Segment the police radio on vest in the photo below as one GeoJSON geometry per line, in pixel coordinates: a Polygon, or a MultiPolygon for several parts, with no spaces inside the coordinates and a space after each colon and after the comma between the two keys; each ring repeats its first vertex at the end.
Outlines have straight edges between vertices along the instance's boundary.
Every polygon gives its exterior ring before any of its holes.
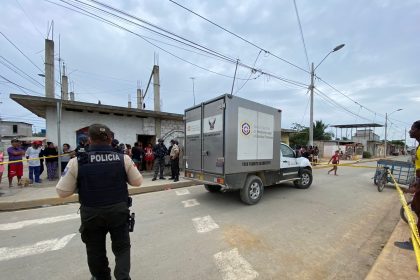
{"type": "Polygon", "coordinates": [[[105,162],[116,161],[120,161],[119,155],[117,154],[98,154],[94,155],[90,155],[90,162],[105,162]]]}

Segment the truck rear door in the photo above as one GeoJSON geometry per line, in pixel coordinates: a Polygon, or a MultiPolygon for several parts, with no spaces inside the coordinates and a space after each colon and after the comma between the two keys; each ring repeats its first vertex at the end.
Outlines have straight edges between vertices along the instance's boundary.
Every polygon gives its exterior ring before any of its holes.
{"type": "Polygon", "coordinates": [[[185,145],[186,149],[185,153],[186,161],[186,169],[197,171],[202,171],[202,135],[201,131],[202,123],[202,107],[197,107],[192,109],[185,112],[185,145]]]}
{"type": "Polygon", "coordinates": [[[224,170],[224,111],[225,105],[224,98],[219,99],[203,105],[203,150],[202,154],[203,158],[203,173],[223,174],[224,170]]]}

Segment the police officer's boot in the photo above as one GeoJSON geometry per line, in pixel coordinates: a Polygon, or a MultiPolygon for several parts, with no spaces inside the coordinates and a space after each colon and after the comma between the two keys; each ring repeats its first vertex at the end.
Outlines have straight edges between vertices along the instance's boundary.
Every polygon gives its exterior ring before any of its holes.
{"type": "Polygon", "coordinates": [[[157,178],[155,177],[153,177],[152,180],[153,181],[157,180],[157,178]]]}
{"type": "Polygon", "coordinates": [[[174,180],[174,182],[178,182],[179,181],[179,177],[177,175],[174,180]]]}

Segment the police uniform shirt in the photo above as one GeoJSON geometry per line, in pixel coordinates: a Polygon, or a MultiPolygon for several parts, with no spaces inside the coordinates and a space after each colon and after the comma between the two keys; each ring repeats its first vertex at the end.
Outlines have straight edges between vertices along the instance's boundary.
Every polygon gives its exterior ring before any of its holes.
{"type": "MultiPolygon", "coordinates": [[[[76,192],[77,185],[78,169],[78,163],[77,158],[72,158],[69,162],[58,183],[56,187],[56,191],[60,197],[66,197],[71,195],[76,192]]],[[[124,159],[125,171],[126,171],[128,184],[135,187],[139,187],[143,180],[143,178],[131,159],[128,155],[124,155],[124,159]]],[[[99,158],[96,160],[108,160],[103,158],[99,158]]],[[[96,155],[100,157],[103,155],[96,155]]],[[[108,155],[112,157],[112,154],[108,155]]]]}

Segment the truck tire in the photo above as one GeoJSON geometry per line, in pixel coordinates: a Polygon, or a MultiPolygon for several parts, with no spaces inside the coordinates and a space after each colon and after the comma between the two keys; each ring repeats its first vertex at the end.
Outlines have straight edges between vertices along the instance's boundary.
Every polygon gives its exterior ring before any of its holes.
{"type": "Polygon", "coordinates": [[[296,180],[294,182],[295,186],[300,189],[306,189],[310,187],[312,183],[313,178],[312,173],[310,170],[304,169],[300,171],[300,178],[302,179],[296,180]]]}
{"type": "Polygon", "coordinates": [[[211,193],[213,193],[220,192],[221,190],[221,186],[219,185],[215,185],[205,184],[204,186],[207,191],[211,193]]]}
{"type": "Polygon", "coordinates": [[[240,191],[240,197],[242,201],[246,204],[251,205],[258,203],[260,199],[261,199],[263,195],[264,189],[263,183],[259,177],[254,175],[250,175],[247,179],[244,186],[243,187],[240,191]]]}

